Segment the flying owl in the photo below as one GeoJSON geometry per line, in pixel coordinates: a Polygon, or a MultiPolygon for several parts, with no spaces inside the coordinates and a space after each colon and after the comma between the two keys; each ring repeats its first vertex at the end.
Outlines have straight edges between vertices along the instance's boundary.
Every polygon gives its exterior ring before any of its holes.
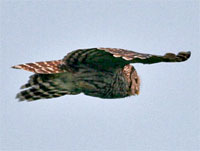
{"type": "Polygon", "coordinates": [[[136,63],[151,64],[155,63],[164,62],[179,62],[186,61],[190,57],[191,53],[189,52],[180,52],[176,55],[172,53],[167,53],[163,56],[148,54],[140,53],[128,50],[123,49],[111,48],[92,48],[88,49],[80,49],[73,51],[68,54],[61,60],[30,63],[13,66],[13,68],[19,69],[23,69],[35,73],[30,78],[28,82],[21,87],[21,89],[26,89],[18,93],[16,97],[21,101],[25,100],[30,101],[41,99],[45,99],[63,96],[64,95],[76,95],[82,93],[86,95],[102,98],[112,99],[117,98],[122,98],[133,95],[138,95],[140,90],[140,79],[134,67],[129,64],[136,63]]]}

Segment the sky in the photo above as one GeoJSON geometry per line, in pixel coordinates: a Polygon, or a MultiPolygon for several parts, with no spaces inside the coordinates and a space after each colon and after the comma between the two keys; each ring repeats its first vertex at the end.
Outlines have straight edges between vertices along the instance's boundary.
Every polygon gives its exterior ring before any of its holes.
{"type": "Polygon", "coordinates": [[[159,0],[141,1],[137,0],[105,1],[57,0],[17,1],[1,0],[0,5],[0,72],[0,150],[5,151],[134,151],[195,151],[200,150],[199,142],[200,135],[199,131],[200,123],[200,82],[199,78],[200,74],[199,66],[200,48],[199,42],[200,36],[200,30],[199,1],[159,0]],[[192,51],[192,56],[188,61],[180,63],[162,63],[150,65],[133,64],[141,78],[141,88],[140,95],[119,99],[102,99],[83,95],[65,96],[59,98],[29,102],[19,102],[14,96],[20,91],[19,87],[27,82],[28,78],[32,73],[26,71],[10,69],[12,65],[31,62],[61,59],[69,52],[80,48],[91,48],[93,47],[105,47],[122,48],[144,53],[157,54],[161,55],[167,52],[192,51]]]}

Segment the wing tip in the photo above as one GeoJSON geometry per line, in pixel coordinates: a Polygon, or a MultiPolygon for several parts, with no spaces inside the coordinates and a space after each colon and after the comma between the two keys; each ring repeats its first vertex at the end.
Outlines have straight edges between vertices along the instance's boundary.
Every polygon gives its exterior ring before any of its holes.
{"type": "Polygon", "coordinates": [[[11,68],[16,69],[21,69],[21,66],[19,65],[13,65],[15,66],[11,66],[11,68]]]}
{"type": "Polygon", "coordinates": [[[176,57],[177,57],[178,61],[182,61],[180,62],[188,60],[191,56],[191,51],[182,51],[178,53],[176,57]]]}
{"type": "Polygon", "coordinates": [[[165,60],[166,58],[166,62],[181,62],[185,61],[189,59],[191,55],[191,51],[181,51],[177,54],[171,53],[167,53],[163,56],[164,58],[165,60]]]}
{"type": "Polygon", "coordinates": [[[25,101],[25,98],[19,93],[18,93],[15,98],[16,99],[18,99],[18,103],[19,102],[25,101]]]}

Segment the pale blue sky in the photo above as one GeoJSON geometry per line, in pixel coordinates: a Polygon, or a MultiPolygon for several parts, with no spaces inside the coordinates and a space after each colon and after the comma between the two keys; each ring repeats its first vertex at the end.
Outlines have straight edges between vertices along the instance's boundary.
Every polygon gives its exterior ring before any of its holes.
{"type": "Polygon", "coordinates": [[[79,1],[9,1],[3,0],[0,2],[1,26],[0,78],[0,150],[11,151],[122,151],[195,151],[200,150],[199,143],[200,108],[199,103],[200,98],[199,63],[200,51],[199,42],[200,38],[199,27],[199,1],[141,1],[137,0],[129,1],[79,1]],[[105,100],[84,95],[68,96],[47,100],[42,100],[30,103],[24,102],[19,103],[15,98],[20,86],[26,82],[31,73],[24,71],[11,69],[10,66],[22,63],[60,59],[70,51],[80,48],[89,48],[92,47],[110,47],[123,48],[146,53],[161,54],[168,52],[176,53],[183,50],[192,52],[192,56],[187,62],[170,64],[164,63],[150,65],[134,64],[142,80],[140,96],[128,97],[123,99],[105,100]]]}

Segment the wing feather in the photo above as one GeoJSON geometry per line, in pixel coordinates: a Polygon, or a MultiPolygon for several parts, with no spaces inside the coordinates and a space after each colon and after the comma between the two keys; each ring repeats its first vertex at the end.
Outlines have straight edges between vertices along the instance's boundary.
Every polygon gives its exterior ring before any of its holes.
{"type": "Polygon", "coordinates": [[[124,60],[131,61],[128,63],[140,63],[149,64],[163,62],[180,62],[185,61],[190,58],[191,54],[191,52],[190,51],[186,52],[179,52],[177,55],[173,53],[166,53],[166,54],[162,56],[158,55],[154,55],[150,54],[140,53],[128,50],[123,49],[111,48],[99,48],[99,50],[103,50],[112,54],[114,58],[115,57],[120,58],[120,57],[124,59],[124,60]]]}
{"type": "Polygon", "coordinates": [[[179,52],[177,55],[173,53],[166,53],[164,56],[141,53],[136,52],[128,50],[115,48],[92,48],[88,49],[80,49],[73,51],[65,56],[62,60],[49,61],[30,63],[22,64],[14,66],[11,68],[19,69],[23,69],[31,72],[43,74],[47,74],[62,73],[68,71],[79,70],[81,66],[87,66],[101,70],[105,70],[109,71],[114,70],[118,68],[122,68],[126,65],[132,63],[137,63],[150,64],[162,62],[180,62],[185,61],[191,56],[191,52],[179,52]]]}
{"type": "Polygon", "coordinates": [[[60,68],[60,67],[62,64],[62,60],[57,60],[53,61],[47,61],[41,62],[29,63],[17,65],[16,66],[12,66],[12,68],[19,69],[23,69],[31,72],[43,74],[49,74],[60,73],[65,72],[65,70],[60,68]]]}
{"type": "Polygon", "coordinates": [[[190,57],[191,53],[192,52],[179,52],[177,55],[173,53],[167,53],[163,56],[150,54],[140,53],[128,50],[115,48],[92,48],[88,49],[80,49],[73,51],[64,57],[63,62],[64,65],[73,69],[77,70],[82,66],[87,66],[98,69],[99,70],[105,70],[109,71],[114,70],[120,67],[122,68],[126,65],[132,63],[137,63],[150,64],[162,62],[180,62],[185,61],[190,57]]]}

